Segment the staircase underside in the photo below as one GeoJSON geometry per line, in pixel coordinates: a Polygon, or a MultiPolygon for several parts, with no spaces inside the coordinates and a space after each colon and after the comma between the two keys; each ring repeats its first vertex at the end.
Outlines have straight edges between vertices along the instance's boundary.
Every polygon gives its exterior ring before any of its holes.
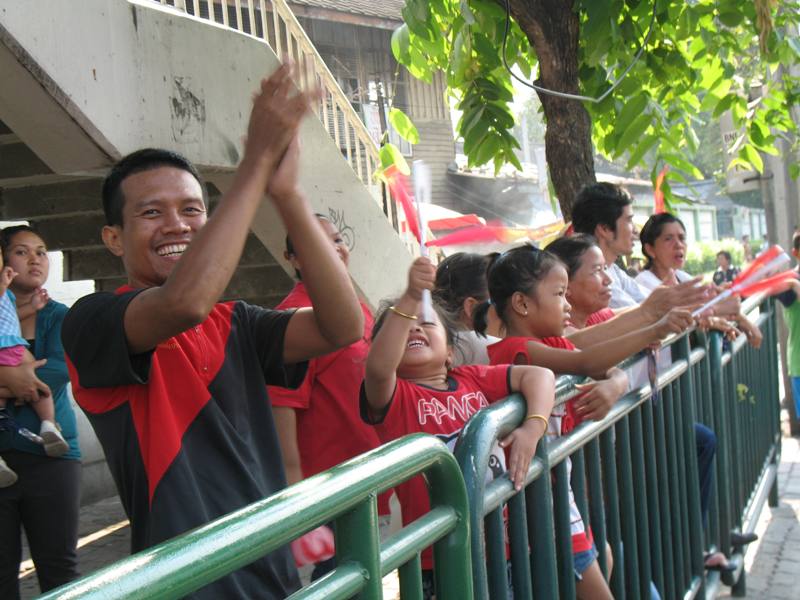
{"type": "MultiPolygon", "coordinates": [[[[175,149],[195,162],[211,186],[212,196],[225,192],[238,159],[249,113],[250,97],[260,78],[279,64],[276,56],[265,42],[163,9],[154,3],[113,0],[85,0],[78,4],[42,0],[34,20],[24,3],[7,5],[0,11],[0,121],[0,194],[3,220],[29,220],[39,228],[50,248],[65,251],[65,279],[94,279],[99,289],[111,289],[123,282],[121,264],[101,247],[100,230],[103,224],[99,193],[101,176],[117,158],[145,146],[175,149]]],[[[357,286],[371,304],[402,289],[410,255],[368,189],[360,182],[318,119],[310,118],[302,126],[301,182],[315,210],[332,217],[351,243],[351,273],[357,286]]],[[[265,200],[253,224],[253,234],[227,295],[266,305],[275,304],[290,288],[289,266],[282,259],[285,232],[271,204],[265,200]]]]}

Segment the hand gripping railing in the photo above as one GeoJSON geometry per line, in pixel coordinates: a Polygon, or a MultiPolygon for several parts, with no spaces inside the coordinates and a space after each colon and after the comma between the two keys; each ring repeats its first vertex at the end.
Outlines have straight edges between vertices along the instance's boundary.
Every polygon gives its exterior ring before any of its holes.
{"type": "MultiPolygon", "coordinates": [[[[526,403],[518,396],[480,411],[465,426],[455,452],[465,478],[470,506],[472,562],[476,598],[508,598],[505,535],[507,530],[514,599],[571,597],[575,595],[568,501],[567,457],[572,458],[572,487],[585,524],[592,528],[602,571],[607,572],[606,540],[615,559],[610,584],[615,598],[649,598],[655,586],[663,598],[712,597],[720,583],[718,574],[704,572],[703,552],[717,547],[728,553],[738,570],[724,580],[743,589],[741,549],[730,548],[730,530],[753,528],[766,494],[776,501],[774,472],[779,446],[776,339],[774,314],[764,302],[758,321],[764,329],[764,344],[759,351],[744,346],[743,336],[734,343],[731,353],[720,354],[720,336],[713,334],[691,349],[688,334],[671,341],[673,363],[658,375],[659,400],[652,403],[649,384],[620,399],[602,421],[581,423],[573,432],[551,443],[541,440],[522,491],[517,494],[506,476],[486,484],[486,473],[491,446],[523,421],[526,403]],[[716,431],[719,445],[715,468],[717,482],[707,526],[702,519],[695,426],[699,421],[716,431]],[[757,402],[733,394],[744,390],[742,386],[758,390],[757,402]],[[507,529],[504,524],[504,506],[507,510],[507,529]]],[[[575,395],[574,378],[559,378],[557,403],[575,395]]],[[[757,299],[746,304],[747,311],[757,307],[757,299]]]]}
{"type": "Polygon", "coordinates": [[[46,594],[43,599],[134,599],[138,600],[179,598],[244,566],[322,524],[335,521],[338,567],[332,572],[292,595],[291,599],[310,598],[333,600],[358,594],[360,599],[382,599],[381,577],[399,568],[401,589],[404,598],[422,598],[420,551],[434,544],[435,578],[441,600],[464,600],[472,597],[466,494],[463,480],[453,455],[442,442],[431,436],[416,434],[395,441],[310,478],[264,500],[245,507],[183,535],[114,564],[84,578],[46,594]],[[423,472],[429,484],[431,511],[379,544],[376,498],[380,492],[423,472]]]}

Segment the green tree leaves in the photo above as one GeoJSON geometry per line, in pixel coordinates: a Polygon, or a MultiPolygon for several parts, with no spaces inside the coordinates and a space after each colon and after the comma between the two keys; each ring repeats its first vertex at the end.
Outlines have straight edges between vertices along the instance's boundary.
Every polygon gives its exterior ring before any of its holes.
{"type": "Polygon", "coordinates": [[[393,107],[390,111],[388,117],[389,122],[398,134],[412,144],[418,144],[420,139],[418,131],[416,127],[410,119],[402,110],[393,107]]]}
{"type": "MultiPolygon", "coordinates": [[[[655,2],[656,22],[643,54],[613,93],[601,103],[584,103],[592,118],[592,139],[597,150],[610,158],[627,156],[631,168],[647,159],[656,174],[655,165],[671,164],[667,179],[678,180],[702,175],[686,158],[698,152],[698,130],[730,109],[735,126],[743,132],[737,155],[741,164],[758,169],[764,168],[760,153],[774,152],[776,139],[797,132],[788,110],[800,100],[800,82],[786,70],[778,71],[779,63],[789,65],[800,61],[800,42],[792,35],[782,33],[786,26],[800,23],[797,0],[786,1],[774,16],[774,30],[769,34],[767,54],[759,55],[755,11],[752,3],[727,0],[576,0],[575,7],[580,16],[579,64],[580,94],[597,98],[609,88],[632,63],[650,28],[655,2]],[[751,83],[763,83],[760,102],[751,102],[751,83]]],[[[511,134],[515,121],[510,107],[513,100],[512,80],[502,61],[503,33],[506,27],[504,2],[491,0],[408,0],[402,14],[407,24],[396,31],[392,39],[393,54],[416,77],[428,80],[436,69],[444,69],[449,90],[463,113],[457,127],[471,166],[492,162],[497,169],[507,162],[518,165],[514,150],[519,145],[511,134]]],[[[506,43],[506,61],[526,78],[536,77],[538,59],[531,47],[529,36],[548,35],[547,22],[530,17],[525,22],[534,24],[524,33],[512,18],[506,43]]]]}

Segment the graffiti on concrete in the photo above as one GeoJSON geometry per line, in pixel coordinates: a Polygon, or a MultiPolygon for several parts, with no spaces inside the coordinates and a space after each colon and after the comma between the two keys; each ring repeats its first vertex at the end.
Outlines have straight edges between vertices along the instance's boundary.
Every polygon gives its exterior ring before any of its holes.
{"type": "Polygon", "coordinates": [[[191,142],[199,142],[202,136],[202,131],[206,121],[206,114],[205,103],[191,90],[192,84],[191,78],[175,76],[173,80],[173,92],[170,98],[172,130],[173,138],[176,142],[186,143],[191,142]]]}
{"type": "Polygon", "coordinates": [[[340,209],[329,208],[329,217],[331,221],[340,233],[350,253],[354,250],[356,243],[356,234],[354,229],[346,223],[344,210],[340,209]]]}

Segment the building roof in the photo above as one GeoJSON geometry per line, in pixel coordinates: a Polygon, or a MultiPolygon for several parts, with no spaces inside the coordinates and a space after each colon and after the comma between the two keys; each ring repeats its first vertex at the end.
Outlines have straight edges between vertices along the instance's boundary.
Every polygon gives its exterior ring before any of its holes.
{"type": "Polygon", "coordinates": [[[402,20],[401,12],[406,0],[288,0],[289,4],[332,11],[400,21],[402,20]]]}

